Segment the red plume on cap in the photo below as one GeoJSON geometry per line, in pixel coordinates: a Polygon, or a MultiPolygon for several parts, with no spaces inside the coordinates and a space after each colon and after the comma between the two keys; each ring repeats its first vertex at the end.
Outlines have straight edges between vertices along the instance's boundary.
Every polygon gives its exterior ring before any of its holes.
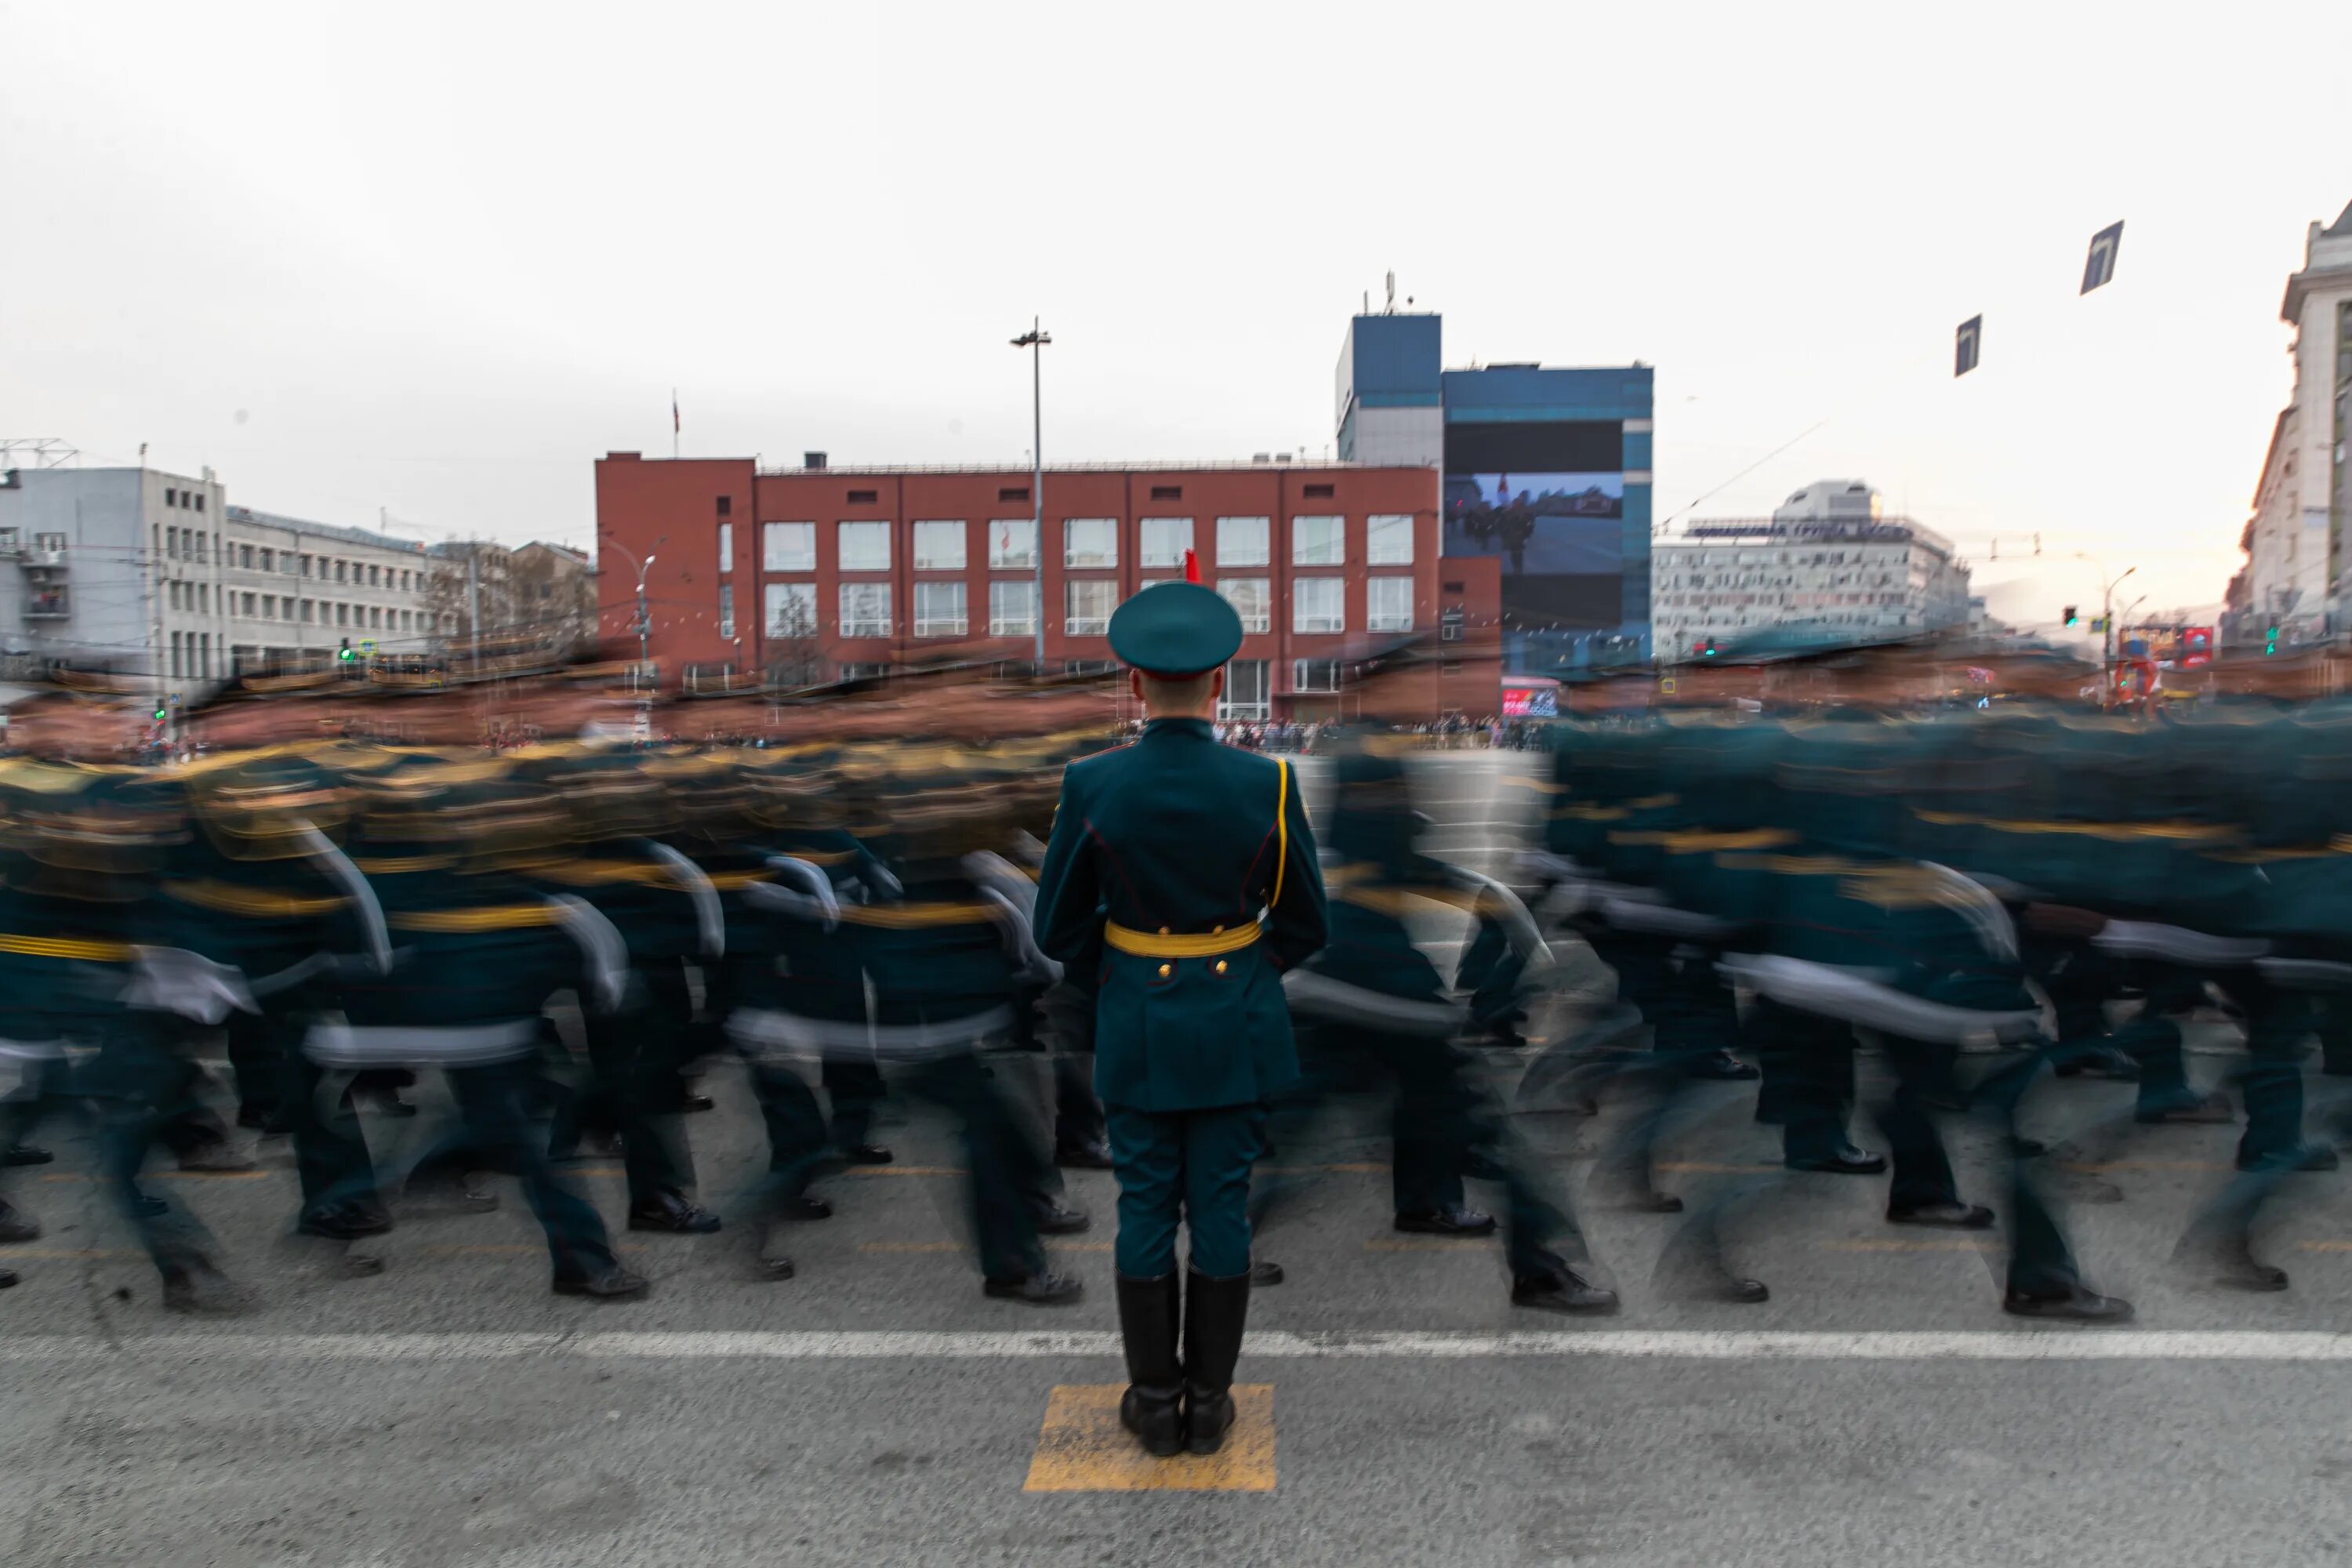
{"type": "Polygon", "coordinates": [[[1202,580],[1197,553],[1193,549],[1188,547],[1184,552],[1183,563],[1183,580],[1189,583],[1198,584],[1202,580]]]}

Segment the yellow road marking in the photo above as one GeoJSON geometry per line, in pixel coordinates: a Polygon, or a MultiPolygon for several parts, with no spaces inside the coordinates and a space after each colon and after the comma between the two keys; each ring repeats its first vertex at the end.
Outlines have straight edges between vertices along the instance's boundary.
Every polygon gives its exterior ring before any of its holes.
{"type": "Polygon", "coordinates": [[[2352,1252],[2352,1240],[2306,1240],[2298,1245],[2303,1251],[2327,1253],[2352,1252]]]}
{"type": "Polygon", "coordinates": [[[0,1264],[20,1259],[47,1260],[80,1260],[108,1258],[134,1258],[144,1255],[134,1249],[70,1249],[11,1247],[0,1252],[0,1264]]]}
{"type": "Polygon", "coordinates": [[[1277,1483],[1272,1384],[1234,1385],[1236,1420],[1219,1454],[1152,1458],[1119,1423],[1118,1405],[1125,1384],[1092,1385],[1057,1385],[1051,1392],[1036,1449],[1023,1489],[1030,1492],[1175,1490],[1271,1492],[1277,1483]]]}

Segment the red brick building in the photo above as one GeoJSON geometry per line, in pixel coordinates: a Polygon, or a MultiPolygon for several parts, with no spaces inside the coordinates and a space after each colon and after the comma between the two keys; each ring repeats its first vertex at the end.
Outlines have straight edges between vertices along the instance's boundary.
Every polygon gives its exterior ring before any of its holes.
{"type": "MultiPolygon", "coordinates": [[[[1027,469],[759,468],[752,459],[654,459],[615,451],[596,463],[601,637],[618,646],[635,640],[639,562],[646,557],[647,654],[667,688],[725,673],[770,676],[795,684],[945,656],[1032,661],[1039,607],[1031,474],[1027,469]]],[[[1263,464],[1050,469],[1045,477],[1043,603],[1047,669],[1108,664],[1107,619],[1118,603],[1147,585],[1181,575],[1184,550],[1196,551],[1202,581],[1235,603],[1247,634],[1228,676],[1228,709],[1234,717],[1315,718],[1358,710],[1341,687],[1341,664],[1349,654],[1408,631],[1424,632],[1446,657],[1429,665],[1424,716],[1453,710],[1478,719],[1500,702],[1493,629],[1500,594],[1491,563],[1439,559],[1438,474],[1431,468],[1263,464]]]]}

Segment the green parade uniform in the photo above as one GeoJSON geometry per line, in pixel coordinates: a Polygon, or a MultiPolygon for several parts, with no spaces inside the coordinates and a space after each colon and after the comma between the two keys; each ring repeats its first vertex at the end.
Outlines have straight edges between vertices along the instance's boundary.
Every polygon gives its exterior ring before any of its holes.
{"type": "MultiPolygon", "coordinates": [[[[1515,1304],[1578,1314],[1614,1311],[1617,1296],[1586,1279],[1588,1253],[1568,1202],[1508,1131],[1492,1095],[1475,1082],[1452,1037],[1477,1013],[1481,990],[1509,998],[1530,973],[1547,971],[1551,960],[1523,905],[1500,885],[1420,854],[1413,843],[1420,826],[1392,742],[1344,732],[1335,742],[1335,786],[1329,820],[1329,942],[1290,977],[1285,992],[1296,1017],[1305,1078],[1275,1106],[1283,1144],[1293,1147],[1319,1107],[1370,1080],[1392,1089],[1392,1202],[1397,1230],[1459,1236],[1489,1234],[1496,1221],[1464,1203],[1465,1176],[1499,1182],[1507,1199],[1507,1247],[1515,1304]],[[1412,939],[1406,912],[1416,904],[1444,905],[1471,917],[1478,929],[1450,987],[1412,939]],[[1466,978],[1482,943],[1497,954],[1466,978]]],[[[1281,1186],[1265,1184],[1253,1223],[1262,1223],[1281,1186]]]]}
{"type": "MultiPolygon", "coordinates": [[[[1122,1415],[1154,1452],[1174,1452],[1186,1421],[1194,1452],[1214,1451],[1231,1420],[1230,1383],[1245,1319],[1250,1262],[1247,1202],[1252,1165],[1262,1147],[1265,1101],[1298,1076],[1295,1046],[1280,976],[1323,945],[1327,907],[1313,836],[1287,763],[1218,744],[1207,719],[1155,718],[1133,745],[1068,765],[1039,881],[1035,928],[1045,953],[1067,964],[1099,954],[1095,1070],[1119,1183],[1118,1299],[1132,1383],[1122,1415]],[[1178,1378],[1175,1238],[1180,1219],[1191,1231],[1190,1277],[1181,1390],[1178,1378]]],[[[1138,671],[1174,680],[1219,670],[1241,645],[1241,621],[1224,599],[1194,583],[1169,583],[1143,591],[1119,607],[1109,627],[1112,651],[1138,671]]]]}
{"type": "MultiPolygon", "coordinates": [[[[47,1159],[38,1151],[18,1151],[40,1120],[66,1100],[67,1047],[97,1044],[110,1030],[135,961],[140,890],[161,855],[116,826],[105,798],[133,773],[129,770],[14,758],[0,763],[0,1063],[17,1063],[25,1079],[0,1122],[0,1168],[47,1159]]],[[[40,1236],[38,1225],[0,1198],[0,1242],[26,1242],[40,1236]]],[[[142,1100],[125,1100],[108,1121],[109,1147],[142,1100]]]]}
{"type": "Polygon", "coordinates": [[[366,780],[367,804],[354,830],[351,858],[377,894],[392,942],[391,966],[380,978],[344,977],[335,994],[343,1022],[312,1026],[302,1047],[310,1060],[331,1071],[396,1065],[443,1068],[465,1129],[417,1160],[415,1169],[446,1170],[477,1157],[515,1173],[547,1237],[556,1292],[612,1299],[643,1295],[647,1282],[618,1265],[597,1209],[556,1178],[529,1127],[529,1098],[549,999],[570,988],[589,1006],[617,1006],[627,980],[627,949],[607,919],[577,895],[543,895],[509,867],[547,853],[562,837],[538,791],[518,782],[504,761],[456,763],[431,753],[408,753],[366,780]]]}
{"type": "Polygon", "coordinates": [[[584,1089],[563,1100],[550,1134],[550,1151],[575,1151],[583,1125],[593,1122],[618,1132],[628,1192],[630,1229],[706,1235],[719,1228],[719,1217],[693,1203],[694,1163],[679,1117],[693,1007],[687,966],[714,966],[725,957],[725,920],[716,888],[699,867],[659,838],[675,827],[675,801],[708,781],[692,773],[679,778],[677,762],[583,749],[541,748],[514,759],[566,804],[574,841],[562,849],[516,861],[513,870],[545,891],[575,895],[600,911],[620,933],[628,950],[630,974],[617,1005],[581,1009],[591,1076],[584,1089]]]}

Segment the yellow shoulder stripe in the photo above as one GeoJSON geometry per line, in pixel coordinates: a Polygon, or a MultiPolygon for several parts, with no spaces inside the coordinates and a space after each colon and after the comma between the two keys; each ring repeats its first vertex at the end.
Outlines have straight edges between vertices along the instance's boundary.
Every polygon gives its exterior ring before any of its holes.
{"type": "Polygon", "coordinates": [[[308,896],[212,880],[184,880],[167,883],[163,889],[167,897],[207,910],[250,918],[300,918],[325,915],[343,907],[347,900],[340,896],[308,896]]]}
{"type": "Polygon", "coordinates": [[[396,930],[447,934],[468,934],[551,926],[560,921],[560,910],[547,904],[519,904],[446,910],[415,910],[388,914],[387,924],[396,930]]]}

